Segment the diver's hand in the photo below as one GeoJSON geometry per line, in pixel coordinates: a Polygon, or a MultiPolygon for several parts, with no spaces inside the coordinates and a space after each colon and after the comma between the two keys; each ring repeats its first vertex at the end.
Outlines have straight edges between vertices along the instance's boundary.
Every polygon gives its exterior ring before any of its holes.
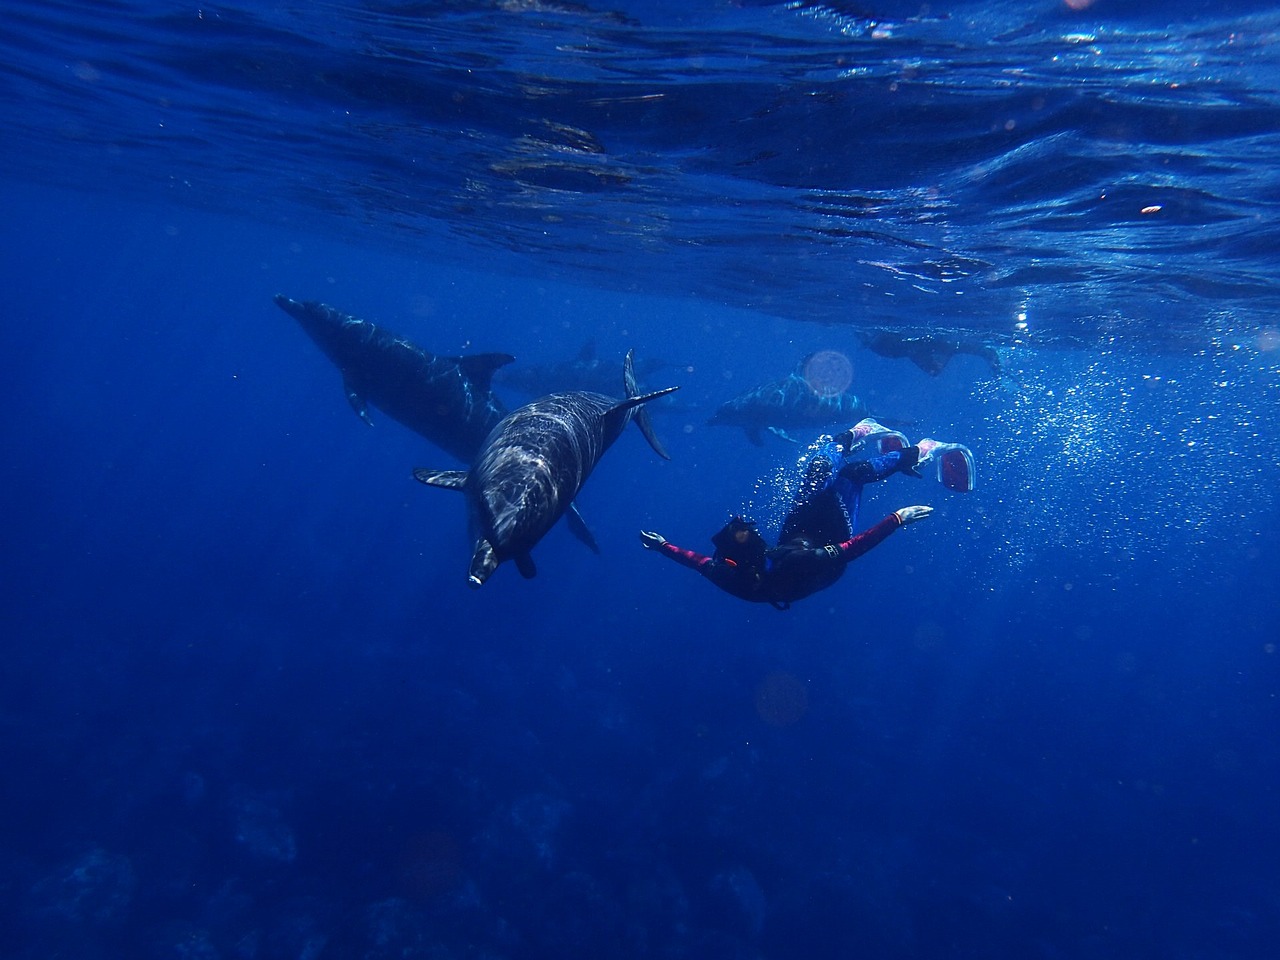
{"type": "Polygon", "coordinates": [[[643,547],[647,549],[658,549],[667,543],[667,540],[658,533],[647,531],[640,531],[640,539],[643,547]]]}
{"type": "Polygon", "coordinates": [[[917,505],[901,508],[894,513],[899,519],[901,525],[905,526],[919,521],[927,517],[932,513],[934,508],[923,505],[917,505]]]}

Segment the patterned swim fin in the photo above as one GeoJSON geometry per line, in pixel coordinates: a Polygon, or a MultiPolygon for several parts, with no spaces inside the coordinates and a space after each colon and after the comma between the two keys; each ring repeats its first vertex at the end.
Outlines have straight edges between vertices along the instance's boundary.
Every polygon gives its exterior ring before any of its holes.
{"type": "Polygon", "coordinates": [[[972,452],[962,444],[946,443],[926,438],[920,441],[919,446],[921,457],[918,469],[932,464],[936,478],[943,486],[952,491],[966,493],[974,489],[976,481],[976,472],[972,452]]]}

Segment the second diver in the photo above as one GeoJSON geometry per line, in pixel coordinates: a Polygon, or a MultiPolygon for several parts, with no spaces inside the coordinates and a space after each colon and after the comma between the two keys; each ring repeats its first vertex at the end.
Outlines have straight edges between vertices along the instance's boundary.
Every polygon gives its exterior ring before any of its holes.
{"type": "Polygon", "coordinates": [[[835,437],[822,436],[804,464],[802,477],[782,526],[778,546],[770,549],[754,521],[737,515],[712,537],[715,554],[709,557],[674,545],[657,533],[642,530],[640,537],[644,548],[659,551],[681,565],[695,569],[723,590],[746,601],[768,603],[780,610],[834,584],[843,574],[847,564],[874,548],[900,527],[925,519],[934,508],[921,505],[902,507],[860,533],[854,533],[864,486],[900,472],[918,476],[927,465],[946,488],[965,493],[974,488],[973,457],[967,447],[925,439],[912,446],[902,434],[889,430],[870,418],[835,437]]]}

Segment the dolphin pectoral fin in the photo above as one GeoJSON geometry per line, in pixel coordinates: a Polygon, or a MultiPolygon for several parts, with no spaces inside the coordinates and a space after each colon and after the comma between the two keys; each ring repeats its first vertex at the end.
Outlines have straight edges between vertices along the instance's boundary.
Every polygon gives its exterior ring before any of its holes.
{"type": "Polygon", "coordinates": [[[758,447],[763,446],[763,440],[759,428],[754,426],[743,428],[749,442],[758,447]]]}
{"type": "Polygon", "coordinates": [[[522,554],[517,555],[513,558],[517,568],[521,575],[526,579],[531,579],[537,576],[536,566],[531,555],[527,552],[522,554]]]}
{"type": "Polygon", "coordinates": [[[368,405],[355,389],[348,382],[344,380],[344,389],[348,401],[355,413],[367,424],[371,426],[373,425],[368,412],[368,405]]]}
{"type": "Polygon", "coordinates": [[[461,491],[465,489],[467,471],[449,470],[431,470],[424,468],[414,468],[413,475],[418,481],[425,484],[442,488],[461,491]]]}
{"type": "Polygon", "coordinates": [[[483,585],[497,567],[499,562],[491,544],[487,539],[481,538],[476,543],[469,570],[468,582],[471,587],[478,588],[483,585]]]}
{"type": "Polygon", "coordinates": [[[581,516],[574,503],[570,503],[566,515],[566,521],[570,531],[589,548],[598,555],[600,551],[597,541],[581,516]]]}
{"type": "Polygon", "coordinates": [[[486,353],[452,358],[467,378],[483,390],[489,389],[495,371],[501,367],[514,361],[514,356],[502,353],[486,353]]]}
{"type": "Polygon", "coordinates": [[[790,435],[783,429],[775,427],[768,427],[769,432],[789,442],[798,444],[800,441],[790,435]]]}

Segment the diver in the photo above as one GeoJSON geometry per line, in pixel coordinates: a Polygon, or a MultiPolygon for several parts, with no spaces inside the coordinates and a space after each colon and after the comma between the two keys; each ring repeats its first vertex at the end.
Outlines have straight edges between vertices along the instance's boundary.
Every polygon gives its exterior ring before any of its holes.
{"type": "Polygon", "coordinates": [[[899,528],[927,518],[934,508],[922,505],[902,507],[860,533],[854,534],[864,486],[902,472],[921,478],[921,469],[929,465],[944,486],[962,493],[974,489],[973,456],[965,446],[926,439],[910,446],[905,436],[868,418],[836,437],[820,437],[809,457],[781,530],[778,547],[770,548],[753,520],[735,515],[712,539],[716,552],[710,557],[676,546],[655,532],[642,531],[639,538],[646,549],[657,550],[678,563],[694,569],[728,593],[751,602],[768,603],[780,610],[839,581],[848,563],[871,550],[899,528]]]}

